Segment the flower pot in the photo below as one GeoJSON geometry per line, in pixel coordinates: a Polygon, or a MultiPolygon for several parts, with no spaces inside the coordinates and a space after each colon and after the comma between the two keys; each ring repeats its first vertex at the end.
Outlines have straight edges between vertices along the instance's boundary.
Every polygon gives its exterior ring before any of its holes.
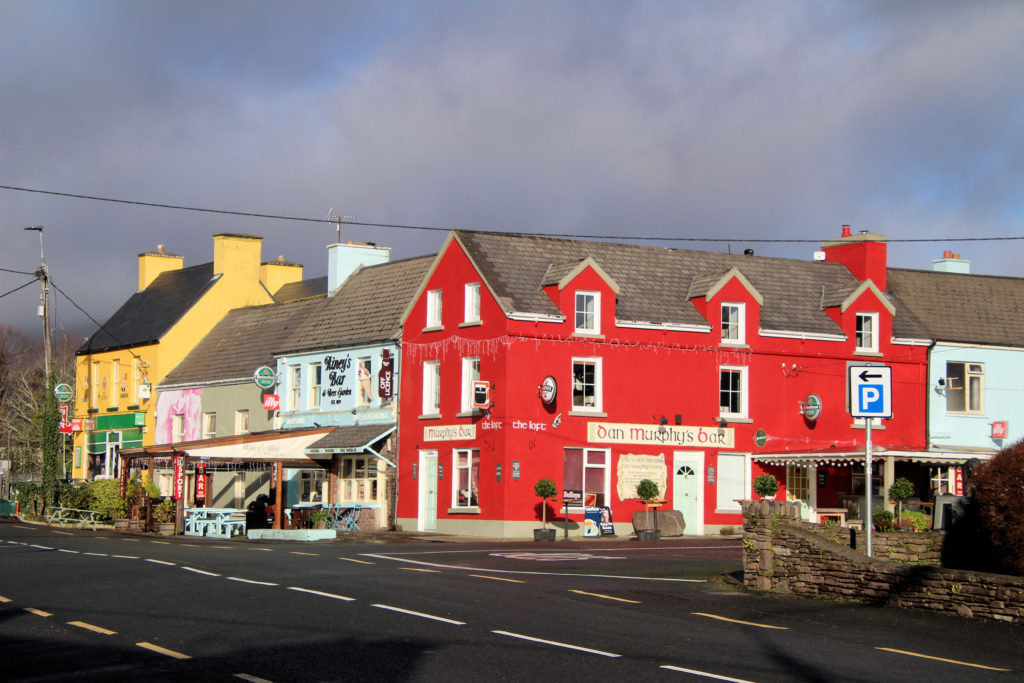
{"type": "Polygon", "coordinates": [[[637,530],[637,536],[639,541],[653,541],[660,540],[660,530],[656,529],[637,530]]]}
{"type": "Polygon", "coordinates": [[[175,526],[176,526],[174,522],[157,522],[155,526],[156,526],[156,531],[159,535],[164,536],[171,536],[175,534],[175,526]]]}
{"type": "Polygon", "coordinates": [[[141,533],[144,529],[143,520],[128,520],[128,525],[127,529],[129,533],[141,533]]]}
{"type": "Polygon", "coordinates": [[[535,542],[549,541],[554,541],[556,536],[556,529],[552,528],[548,529],[545,528],[541,529],[535,529],[533,530],[535,542]]]}
{"type": "Polygon", "coordinates": [[[114,530],[117,532],[127,532],[129,525],[129,520],[125,518],[126,519],[114,519],[114,530]]]}

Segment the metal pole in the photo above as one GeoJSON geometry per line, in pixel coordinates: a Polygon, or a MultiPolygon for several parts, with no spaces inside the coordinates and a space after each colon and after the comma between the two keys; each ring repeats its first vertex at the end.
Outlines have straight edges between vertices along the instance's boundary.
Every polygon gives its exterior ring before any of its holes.
{"type": "Polygon", "coordinates": [[[26,230],[39,232],[41,265],[36,274],[37,278],[41,281],[42,291],[41,295],[43,319],[44,339],[44,374],[46,378],[44,382],[48,381],[51,363],[51,347],[49,313],[48,296],[48,271],[45,263],[43,239],[43,225],[25,227],[26,230]]]}
{"type": "Polygon", "coordinates": [[[866,533],[866,552],[868,557],[872,557],[872,509],[873,487],[872,464],[872,417],[866,417],[866,457],[865,471],[866,511],[865,525],[866,533]]]}

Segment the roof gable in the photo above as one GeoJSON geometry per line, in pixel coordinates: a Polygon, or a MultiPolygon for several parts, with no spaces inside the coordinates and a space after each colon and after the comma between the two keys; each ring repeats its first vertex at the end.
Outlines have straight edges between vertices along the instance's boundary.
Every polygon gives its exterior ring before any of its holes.
{"type": "Polygon", "coordinates": [[[878,300],[891,315],[895,315],[895,308],[887,296],[871,281],[860,281],[858,284],[827,287],[823,290],[821,303],[822,309],[838,306],[841,313],[845,313],[849,307],[867,291],[873,292],[878,300]]]}
{"type": "Polygon", "coordinates": [[[563,289],[567,286],[581,273],[589,267],[605,282],[611,290],[618,294],[620,290],[618,283],[606,272],[594,258],[588,256],[582,259],[562,264],[550,264],[540,283],[542,288],[556,284],[559,290],[563,289]]]}
{"type": "Polygon", "coordinates": [[[134,294],[95,332],[76,350],[76,355],[106,351],[156,343],[199,301],[221,276],[213,273],[213,262],[161,273],[147,288],[134,294]]]}
{"type": "Polygon", "coordinates": [[[734,267],[723,274],[695,278],[691,283],[688,294],[688,299],[703,297],[710,300],[727,284],[733,279],[737,279],[756,301],[761,306],[764,302],[763,297],[738,268],[734,267]]]}

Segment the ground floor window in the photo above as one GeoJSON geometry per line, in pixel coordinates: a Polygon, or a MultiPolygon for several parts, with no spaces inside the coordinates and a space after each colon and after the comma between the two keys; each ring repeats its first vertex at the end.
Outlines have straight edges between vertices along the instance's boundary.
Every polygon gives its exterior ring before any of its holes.
{"type": "Polygon", "coordinates": [[[479,507],[479,471],[480,459],[478,450],[468,449],[454,450],[453,459],[453,470],[454,470],[452,499],[454,508],[479,507]]]}
{"type": "Polygon", "coordinates": [[[307,502],[314,503],[323,501],[322,491],[325,478],[325,473],[323,469],[300,470],[300,502],[307,502]]]}
{"type": "Polygon", "coordinates": [[[566,499],[575,507],[603,507],[609,505],[609,493],[610,481],[608,463],[608,451],[597,449],[567,448],[564,452],[564,467],[563,478],[566,499]]]}
{"type": "Polygon", "coordinates": [[[341,459],[341,494],[343,502],[376,502],[378,498],[378,471],[376,458],[367,456],[345,457],[341,459]]]}

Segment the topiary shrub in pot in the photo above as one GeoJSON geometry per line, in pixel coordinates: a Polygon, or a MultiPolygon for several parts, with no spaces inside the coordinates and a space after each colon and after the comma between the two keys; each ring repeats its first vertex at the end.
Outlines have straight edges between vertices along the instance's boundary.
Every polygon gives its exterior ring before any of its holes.
{"type": "Polygon", "coordinates": [[[773,500],[779,488],[778,482],[775,476],[770,474],[765,473],[756,477],[753,483],[754,492],[762,498],[768,500],[773,500]]]}
{"type": "Polygon", "coordinates": [[[534,541],[554,541],[556,532],[554,528],[548,529],[546,525],[546,521],[547,499],[557,496],[557,489],[553,480],[549,478],[544,478],[537,481],[534,487],[535,494],[541,499],[542,529],[534,529],[534,541]]]}
{"type": "Polygon", "coordinates": [[[888,490],[889,498],[897,503],[897,511],[896,518],[897,522],[902,521],[902,504],[912,496],[914,495],[915,491],[913,484],[907,478],[901,477],[895,480],[888,490]]]}
{"type": "Polygon", "coordinates": [[[166,497],[157,505],[153,509],[153,519],[156,526],[156,530],[159,535],[169,536],[174,534],[176,530],[176,505],[174,500],[170,497],[166,497]]]}
{"type": "MultiPolygon", "coordinates": [[[[658,485],[653,480],[645,479],[638,483],[637,488],[637,497],[644,501],[646,510],[647,522],[645,526],[650,527],[650,502],[659,497],[660,493],[658,485]]],[[[638,540],[660,540],[660,531],[656,527],[656,515],[655,517],[655,528],[648,528],[637,531],[638,540]]]]}

